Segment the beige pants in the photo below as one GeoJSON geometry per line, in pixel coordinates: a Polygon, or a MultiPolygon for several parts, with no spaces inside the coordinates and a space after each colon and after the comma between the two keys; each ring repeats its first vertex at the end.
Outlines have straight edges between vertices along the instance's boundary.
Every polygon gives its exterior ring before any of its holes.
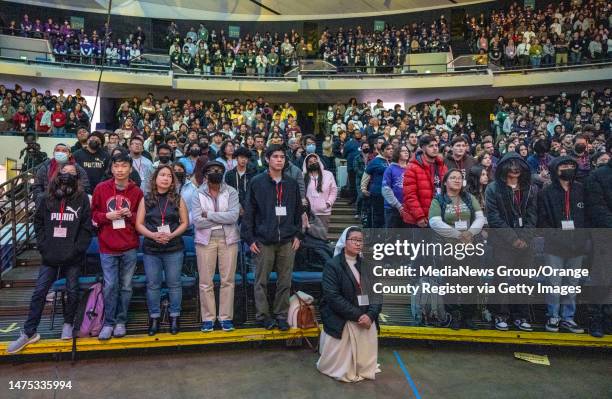
{"type": "Polygon", "coordinates": [[[237,262],[238,243],[227,245],[224,237],[219,238],[211,237],[208,246],[196,244],[196,251],[199,280],[200,304],[202,321],[214,321],[217,317],[213,278],[216,270],[217,259],[219,259],[220,289],[219,300],[219,320],[233,320],[234,302],[235,275],[237,262]]]}

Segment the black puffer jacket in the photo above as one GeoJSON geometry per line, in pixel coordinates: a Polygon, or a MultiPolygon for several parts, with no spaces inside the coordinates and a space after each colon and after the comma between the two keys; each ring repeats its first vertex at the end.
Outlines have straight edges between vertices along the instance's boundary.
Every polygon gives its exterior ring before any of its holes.
{"type": "Polygon", "coordinates": [[[551,184],[547,185],[540,193],[538,197],[538,227],[546,229],[542,231],[545,241],[544,251],[549,254],[565,257],[574,257],[588,253],[588,242],[586,232],[582,229],[586,227],[584,188],[582,184],[576,181],[571,184],[569,201],[570,207],[570,218],[573,222],[576,230],[562,230],[562,221],[566,220],[565,209],[565,191],[560,183],[558,172],[560,164],[571,163],[577,168],[577,163],[572,157],[562,156],[552,160],[549,166],[551,178],[551,184]]]}
{"type": "MultiPolygon", "coordinates": [[[[341,339],[343,329],[347,321],[357,322],[361,315],[366,314],[378,325],[378,317],[382,308],[381,302],[376,300],[370,296],[369,301],[371,305],[365,306],[359,306],[357,298],[358,292],[357,283],[345,259],[344,251],[330,260],[329,260],[323,270],[322,289],[322,297],[320,305],[321,318],[323,323],[325,332],[334,338],[341,339]]],[[[357,260],[356,269],[361,272],[361,261],[357,260]]]]}
{"type": "Polygon", "coordinates": [[[612,159],[606,165],[602,166],[591,172],[587,180],[586,187],[586,192],[587,196],[586,207],[590,222],[590,227],[612,228],[612,159]]]}

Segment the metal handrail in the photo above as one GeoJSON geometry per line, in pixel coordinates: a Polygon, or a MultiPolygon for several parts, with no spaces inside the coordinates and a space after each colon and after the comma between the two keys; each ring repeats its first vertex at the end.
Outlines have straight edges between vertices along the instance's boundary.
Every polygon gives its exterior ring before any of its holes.
{"type": "Polygon", "coordinates": [[[537,68],[515,66],[513,67],[492,70],[492,74],[506,74],[520,72],[529,73],[533,72],[552,71],[557,72],[563,70],[586,69],[600,67],[605,67],[612,66],[612,59],[606,59],[601,62],[581,64],[572,64],[553,66],[541,66],[537,68]]]}
{"type": "Polygon", "coordinates": [[[32,168],[8,180],[0,185],[0,191],[3,192],[0,203],[0,247],[1,251],[0,260],[0,287],[2,287],[2,274],[7,271],[16,266],[18,255],[28,248],[35,236],[33,228],[33,217],[35,209],[35,198],[32,190],[32,186],[36,169],[32,168]]]}

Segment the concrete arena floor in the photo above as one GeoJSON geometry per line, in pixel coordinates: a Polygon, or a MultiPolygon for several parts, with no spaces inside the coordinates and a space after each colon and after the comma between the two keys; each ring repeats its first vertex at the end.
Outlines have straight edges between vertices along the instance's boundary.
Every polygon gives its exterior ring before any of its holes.
{"type": "Polygon", "coordinates": [[[252,349],[210,349],[127,356],[114,355],[91,359],[82,359],[75,366],[69,361],[43,361],[0,364],[0,398],[113,398],[128,399],[157,398],[164,399],[203,398],[207,399],[226,398],[356,399],[365,398],[525,398],[612,398],[612,357],[609,352],[549,349],[528,350],[524,347],[433,346],[419,343],[397,346],[383,346],[378,354],[382,370],[375,381],[366,381],[354,384],[340,383],[318,373],[315,367],[317,355],[306,349],[287,349],[280,347],[252,349]],[[72,380],[72,390],[56,391],[9,391],[9,380],[72,380]],[[536,365],[512,358],[515,350],[549,355],[551,366],[536,365]],[[410,385],[395,356],[396,350],[414,383],[417,395],[410,385]]]}

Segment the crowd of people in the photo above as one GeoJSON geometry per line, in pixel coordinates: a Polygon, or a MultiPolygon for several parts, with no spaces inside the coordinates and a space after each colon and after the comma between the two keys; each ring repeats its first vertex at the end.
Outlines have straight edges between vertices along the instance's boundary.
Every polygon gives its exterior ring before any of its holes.
{"type": "Polygon", "coordinates": [[[52,94],[49,89],[42,93],[33,88],[29,91],[24,91],[20,85],[15,85],[14,89],[7,89],[4,85],[0,85],[0,132],[12,131],[17,132],[35,132],[42,135],[75,135],[78,129],[89,129],[91,124],[92,112],[86,100],[82,95],[81,90],[77,88],[74,94],[65,94],[64,89],[59,89],[57,94],[52,94]]]}
{"type": "Polygon", "coordinates": [[[123,38],[115,36],[110,25],[106,23],[101,27],[88,31],[84,28],[73,28],[69,19],[64,19],[63,23],[52,18],[32,18],[25,13],[20,21],[12,20],[2,27],[2,34],[48,40],[50,44],[55,61],[95,65],[107,64],[113,66],[129,66],[133,60],[138,60],[144,50],[146,36],[141,26],[137,26],[133,32],[123,38]]]}
{"type": "MultiPolygon", "coordinates": [[[[301,60],[315,56],[332,64],[341,72],[388,73],[403,73],[408,71],[407,54],[451,51],[451,24],[443,14],[434,20],[409,23],[399,26],[387,24],[380,30],[365,29],[361,26],[324,30],[318,40],[311,42],[294,29],[285,33],[256,32],[231,35],[223,29],[209,29],[202,23],[182,33],[174,21],[169,25],[166,34],[171,64],[178,66],[188,73],[207,75],[277,77],[299,66],[301,60]]],[[[485,56],[484,61],[502,68],[551,66],[595,62],[610,59],[612,39],[609,34],[611,16],[609,3],[593,0],[549,3],[546,7],[536,9],[514,3],[507,8],[495,9],[477,16],[466,14],[463,26],[463,33],[468,52],[485,56]]],[[[114,37],[109,25],[88,32],[84,29],[73,29],[67,19],[61,23],[50,18],[32,20],[26,13],[20,22],[13,20],[1,29],[6,34],[50,40],[56,60],[66,62],[128,66],[132,60],[139,58],[144,51],[145,33],[140,26],[125,38],[114,37]]]]}
{"type": "Polygon", "coordinates": [[[488,55],[488,62],[504,68],[558,66],[570,64],[591,63],[610,59],[612,52],[612,37],[610,37],[610,27],[612,19],[610,3],[591,0],[586,1],[559,2],[551,3],[540,9],[534,9],[514,3],[507,9],[492,10],[488,17],[483,13],[478,16],[466,15],[464,24],[465,38],[472,52],[488,55]]]}
{"type": "MultiPolygon", "coordinates": [[[[476,126],[470,114],[464,114],[459,103],[442,104],[439,99],[404,109],[400,103],[388,110],[381,101],[329,105],[324,131],[316,135],[299,124],[296,110],[291,104],[271,105],[261,97],[243,102],[221,99],[215,102],[148,97],[121,102],[116,114],[120,128],[110,134],[79,128],[75,146],[56,144],[52,158],[39,163],[33,188],[38,204],[35,225],[43,266],[23,335],[8,348],[15,352],[40,338],[36,331],[44,299],[59,266],[68,278],[68,301],[62,338],[71,338],[79,268],[90,238],[96,230],[104,279],[105,321],[99,340],[124,337],[140,235],[144,237],[143,249],[151,336],[160,331],[160,291],[162,274],[169,289],[171,333],[180,332],[181,295],[180,280],[184,247],[180,236],[191,234],[195,237],[203,332],[213,331],[216,321],[225,332],[233,329],[234,276],[240,250],[252,256],[255,267],[254,293],[257,317],[263,328],[287,330],[289,297],[296,253],[307,247],[324,259],[321,308],[324,330],[320,370],[339,379],[356,380],[365,375],[358,372],[338,375],[325,351],[347,353],[347,334],[369,343],[381,308],[344,290],[348,276],[337,271],[346,267],[359,282],[363,236],[359,226],[349,227],[338,242],[338,253],[329,253],[328,228],[335,201],[341,194],[354,204],[356,224],[368,228],[430,228],[442,237],[465,243],[481,239],[488,229],[507,228],[517,235],[496,257],[526,259],[531,247],[521,231],[532,228],[581,229],[588,227],[612,227],[611,179],[612,91],[608,89],[523,100],[498,98],[491,110],[490,126],[476,126]],[[268,303],[267,287],[271,270],[277,271],[275,303],[268,303]],[[221,282],[218,307],[215,300],[213,279],[217,260],[221,282]],[[347,184],[339,188],[336,182],[346,160],[347,184]]],[[[576,320],[576,296],[547,295],[546,331],[585,332],[576,320]]],[[[475,307],[449,304],[435,314],[414,313],[417,323],[457,328],[475,328],[475,307]]],[[[488,306],[495,329],[534,330],[525,305],[488,306]]],[[[589,250],[585,242],[577,241],[571,252],[551,245],[544,247],[552,267],[565,268],[580,262],[589,250]]],[[[592,304],[588,309],[588,332],[597,338],[610,331],[610,308],[592,304]]],[[[370,353],[366,376],[377,372],[370,353]]]]}

